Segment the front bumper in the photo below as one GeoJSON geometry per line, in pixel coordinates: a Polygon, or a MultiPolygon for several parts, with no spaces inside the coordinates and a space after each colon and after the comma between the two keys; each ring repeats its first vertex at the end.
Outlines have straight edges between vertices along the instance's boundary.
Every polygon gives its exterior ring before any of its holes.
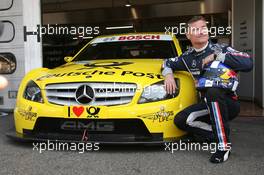
{"type": "MultiPolygon", "coordinates": [[[[73,113],[73,107],[61,106],[46,104],[40,104],[35,102],[20,100],[14,112],[14,117],[16,130],[16,134],[12,135],[20,138],[24,138],[60,140],[75,140],[80,141],[84,131],[83,128],[79,133],[75,132],[64,132],[56,131],[49,132],[49,131],[54,120],[75,121],[81,120],[84,121],[94,120],[96,121],[100,120],[104,121],[113,120],[115,121],[120,120],[138,120],[144,128],[144,133],[142,129],[134,128],[129,129],[139,131],[136,133],[122,132],[127,130],[125,129],[118,133],[98,133],[88,132],[88,138],[90,141],[113,142],[163,142],[167,140],[174,140],[187,134],[177,128],[174,123],[174,117],[181,109],[179,106],[185,107],[188,103],[179,105],[179,100],[177,97],[176,99],[139,105],[137,104],[131,104],[119,106],[110,106],[112,107],[99,106],[95,108],[100,108],[100,112],[94,116],[89,116],[85,115],[77,116],[73,113]],[[41,119],[45,119],[48,121],[42,126],[43,130],[38,130],[39,126],[36,122],[41,119]],[[168,115],[166,117],[162,116],[164,114],[168,115]]],[[[84,106],[86,111],[90,106],[84,106]]],[[[116,127],[121,126],[124,124],[117,124],[116,127]]],[[[134,126],[133,122],[129,124],[134,126]]]]}

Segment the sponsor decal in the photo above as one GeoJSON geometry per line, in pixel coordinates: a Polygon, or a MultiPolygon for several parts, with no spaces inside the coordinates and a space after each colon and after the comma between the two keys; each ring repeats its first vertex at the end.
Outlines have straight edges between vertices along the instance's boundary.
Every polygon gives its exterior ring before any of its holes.
{"type": "Polygon", "coordinates": [[[101,63],[97,63],[85,64],[83,65],[87,68],[81,68],[76,70],[92,69],[100,67],[102,68],[109,69],[122,69],[121,66],[123,66],[133,64],[133,62],[99,62],[101,63]]]}
{"type": "Polygon", "coordinates": [[[86,116],[86,118],[99,118],[99,115],[98,115],[101,109],[99,107],[89,106],[91,107],[86,107],[86,108],[82,106],[74,106],[71,108],[72,107],[68,107],[68,117],[74,116],[78,117],[78,118],[82,116],[86,116]]]}
{"type": "Polygon", "coordinates": [[[161,107],[160,111],[153,113],[146,114],[138,116],[140,118],[152,120],[153,124],[155,122],[164,122],[168,121],[173,120],[174,113],[172,112],[174,111],[165,111],[165,108],[163,107],[161,107]]]}
{"type": "Polygon", "coordinates": [[[139,34],[135,35],[129,35],[119,36],[103,37],[97,38],[92,41],[91,44],[100,43],[112,42],[129,41],[137,41],[154,40],[159,40],[168,41],[172,41],[172,37],[169,35],[150,34],[149,34],[139,34]]]}
{"type": "Polygon", "coordinates": [[[32,111],[32,107],[30,106],[29,105],[28,109],[24,110],[25,109],[19,109],[18,112],[25,120],[34,121],[35,121],[36,117],[37,117],[37,113],[33,112],[32,111]]]}
{"type": "Polygon", "coordinates": [[[74,114],[78,117],[82,116],[81,115],[84,111],[84,107],[81,106],[79,107],[74,106],[72,110],[74,114]]]}
{"type": "Polygon", "coordinates": [[[205,87],[213,87],[213,82],[215,81],[210,80],[206,80],[205,83],[205,87]]]}
{"type": "Polygon", "coordinates": [[[201,71],[197,68],[190,68],[190,72],[191,70],[192,75],[196,76],[201,74],[201,71]]]}
{"type": "Polygon", "coordinates": [[[116,37],[115,36],[111,37],[103,38],[103,42],[110,42],[116,40],[116,37]]]}
{"type": "MultiPolygon", "coordinates": [[[[74,72],[64,73],[48,74],[40,77],[35,81],[40,81],[51,78],[57,78],[62,77],[60,78],[67,77],[82,76],[86,76],[86,78],[91,78],[96,75],[96,76],[101,75],[105,75],[109,76],[116,75],[117,73],[113,71],[104,71],[95,70],[91,71],[82,71],[74,72]]],[[[128,76],[141,77],[145,77],[153,79],[155,78],[159,79],[163,79],[162,75],[161,74],[147,73],[142,72],[126,71],[122,71],[121,73],[120,71],[120,76],[128,76]]]]}
{"type": "MultiPolygon", "coordinates": [[[[106,131],[111,132],[109,131],[114,131],[114,124],[113,122],[105,121],[97,121],[93,120],[81,121],[74,120],[70,121],[66,121],[62,123],[61,128],[63,130],[69,130],[80,131],[84,130],[85,132],[90,131],[106,131]]],[[[86,135],[87,137],[86,133],[83,133],[84,138],[86,135]]]]}
{"type": "Polygon", "coordinates": [[[154,78],[163,79],[161,74],[147,73],[139,72],[127,71],[123,71],[121,74],[121,76],[129,76],[127,75],[138,77],[145,77],[153,79],[154,78]]]}
{"type": "Polygon", "coordinates": [[[194,69],[197,65],[196,60],[193,60],[192,62],[192,66],[194,69]]]}
{"type": "Polygon", "coordinates": [[[93,107],[86,108],[86,110],[88,114],[87,118],[99,118],[99,116],[97,115],[100,111],[100,108],[99,107],[95,107],[91,106],[93,107]]]}
{"type": "Polygon", "coordinates": [[[160,40],[160,35],[131,35],[129,36],[121,36],[117,39],[120,41],[121,39],[121,41],[126,40],[130,41],[131,40],[160,40]]]}
{"type": "MultiPolygon", "coordinates": [[[[92,63],[84,64],[85,68],[81,68],[76,71],[69,72],[63,73],[47,74],[38,78],[36,81],[40,81],[45,79],[59,77],[69,77],[80,76],[84,76],[87,78],[92,78],[93,76],[104,75],[110,76],[115,75],[118,73],[114,71],[108,71],[90,70],[92,69],[102,67],[100,68],[111,69],[116,69],[120,70],[122,66],[133,64],[133,62],[101,62],[99,63],[92,63]]],[[[130,76],[141,77],[145,77],[153,79],[155,78],[159,79],[163,79],[161,74],[148,73],[129,71],[122,71],[120,74],[120,76],[130,76]]]]}

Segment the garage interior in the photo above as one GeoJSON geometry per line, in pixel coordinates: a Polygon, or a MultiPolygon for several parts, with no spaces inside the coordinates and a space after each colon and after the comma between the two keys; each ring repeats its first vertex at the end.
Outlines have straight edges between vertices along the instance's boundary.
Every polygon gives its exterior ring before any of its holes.
{"type": "MultiPolygon", "coordinates": [[[[231,5],[229,1],[218,1],[182,0],[158,0],[152,1],[148,0],[144,1],[136,0],[105,0],[97,2],[96,1],[74,0],[62,0],[58,1],[50,0],[42,0],[42,17],[43,25],[64,26],[74,26],[78,27],[83,26],[98,26],[100,30],[100,35],[132,32],[166,32],[165,27],[171,27],[178,26],[182,23],[187,22],[191,15],[196,15],[203,14],[209,22],[209,26],[222,26],[226,28],[231,24],[230,13],[231,5]],[[109,29],[109,27],[128,27],[124,29],[109,29]]],[[[81,38],[81,41],[77,42],[73,40],[71,36],[59,36],[45,35],[43,40],[44,66],[49,67],[58,66],[59,64],[63,64],[63,56],[74,54],[76,50],[77,50],[91,39],[87,39],[81,38]],[[56,53],[49,48],[54,48],[54,46],[60,48],[62,55],[54,56],[48,53],[56,53]],[[78,44],[77,49],[73,46],[78,44]],[[54,45],[50,44],[53,42],[57,43],[54,45]]],[[[231,44],[231,35],[223,35],[212,38],[214,42],[222,41],[231,44]]],[[[189,44],[184,35],[177,35],[177,37],[181,42],[183,50],[185,50],[189,44]]]]}
{"type": "MultiPolygon", "coordinates": [[[[138,32],[166,32],[165,28],[169,26],[178,26],[182,23],[186,23],[189,18],[194,15],[203,15],[207,20],[209,26],[221,26],[225,27],[232,26],[232,35],[218,35],[210,39],[214,42],[224,43],[232,45],[237,49],[248,53],[257,57],[261,57],[262,52],[258,52],[258,48],[254,49],[255,42],[252,30],[258,30],[254,26],[256,20],[262,20],[252,18],[252,13],[261,13],[261,9],[253,2],[245,1],[243,2],[235,0],[151,0],[107,0],[97,1],[75,0],[42,0],[42,21],[43,25],[63,26],[73,26],[77,27],[84,26],[99,26],[101,35],[117,33],[138,32]],[[107,29],[110,27],[118,27],[128,27],[124,29],[107,29]],[[247,12],[240,9],[247,8],[247,12]],[[246,38],[247,41],[243,41],[242,38],[246,38]],[[246,32],[241,30],[246,28],[246,32]],[[242,13],[245,17],[241,18],[242,13]],[[246,24],[242,23],[246,21],[246,24]],[[244,34],[244,36],[239,35],[244,34]]],[[[64,63],[63,57],[76,54],[74,53],[92,39],[89,37],[74,39],[70,36],[60,35],[62,36],[44,35],[43,40],[43,66],[51,68],[55,67],[64,63]]],[[[259,78],[255,71],[262,73],[262,67],[257,67],[250,73],[241,73],[239,94],[241,99],[246,101],[246,107],[249,102],[254,102],[259,106],[263,106],[262,92],[263,88],[261,78],[258,83],[254,80],[259,78]]],[[[190,44],[184,35],[177,35],[184,52],[190,44]]],[[[255,59],[262,63],[262,59],[255,59]]]]}

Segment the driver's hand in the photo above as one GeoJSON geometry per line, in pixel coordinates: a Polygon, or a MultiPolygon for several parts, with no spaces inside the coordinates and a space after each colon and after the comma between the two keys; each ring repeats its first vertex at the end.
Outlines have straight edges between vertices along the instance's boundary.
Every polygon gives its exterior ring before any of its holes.
{"type": "Polygon", "coordinates": [[[175,80],[173,74],[170,73],[166,75],[165,78],[164,83],[165,89],[167,93],[172,95],[172,94],[176,93],[176,88],[177,88],[175,80]]]}

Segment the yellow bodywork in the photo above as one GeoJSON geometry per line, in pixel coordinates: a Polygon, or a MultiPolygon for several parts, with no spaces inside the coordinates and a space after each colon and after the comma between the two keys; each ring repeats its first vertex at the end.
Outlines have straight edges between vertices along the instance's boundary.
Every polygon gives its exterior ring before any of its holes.
{"type": "MultiPolygon", "coordinates": [[[[45,89],[46,85],[49,84],[71,82],[114,82],[137,83],[137,90],[131,102],[123,105],[109,106],[95,106],[95,108],[100,108],[100,111],[94,119],[140,119],[143,121],[150,133],[163,133],[163,140],[167,139],[178,138],[186,134],[177,128],[174,123],[174,116],[183,109],[197,102],[196,96],[196,92],[193,81],[189,73],[185,72],[175,72],[175,77],[180,80],[179,95],[174,98],[160,101],[141,104],[138,104],[143,88],[163,80],[160,72],[163,59],[127,59],[119,60],[107,60],[109,62],[131,62],[132,64],[122,66],[122,69],[106,69],[103,67],[97,67],[89,70],[85,70],[83,65],[70,62],[60,67],[53,69],[42,68],[34,70],[27,74],[22,81],[19,89],[16,107],[14,111],[14,116],[16,131],[18,133],[23,134],[23,129],[33,130],[38,117],[57,118],[85,119],[88,117],[86,112],[81,113],[78,117],[73,111],[73,108],[82,108],[86,109],[92,106],[62,106],[54,104],[48,102],[45,89]],[[28,83],[28,82],[32,80],[40,87],[44,102],[42,103],[27,100],[22,96],[28,83]],[[68,76],[65,74],[76,71],[79,72],[77,76],[68,76]],[[56,74],[61,76],[47,76],[50,75],[54,75],[56,74]],[[113,73],[104,73],[110,71],[113,73]],[[86,76],[93,74],[88,78],[86,76]],[[126,75],[123,71],[127,71],[126,75]]],[[[178,54],[179,55],[182,53],[177,39],[173,36],[173,41],[178,54]]],[[[105,60],[94,60],[90,62],[97,64],[104,63],[107,61],[105,60]]]]}

